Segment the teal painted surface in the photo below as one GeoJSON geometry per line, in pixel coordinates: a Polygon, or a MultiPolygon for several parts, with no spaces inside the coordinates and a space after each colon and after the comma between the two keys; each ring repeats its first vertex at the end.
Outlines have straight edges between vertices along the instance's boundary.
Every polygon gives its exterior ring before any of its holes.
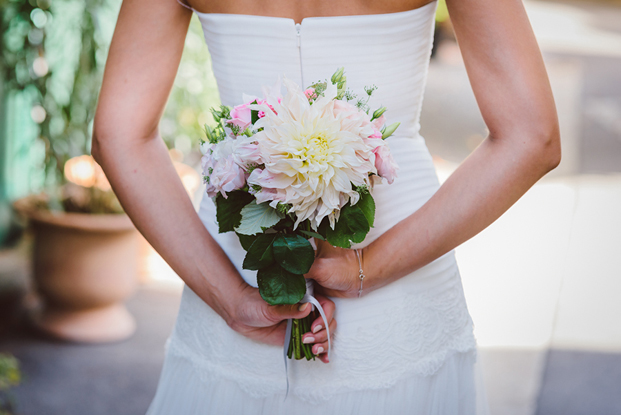
{"type": "Polygon", "coordinates": [[[44,179],[41,167],[44,155],[44,150],[37,138],[37,127],[30,117],[30,109],[32,105],[32,95],[29,91],[13,92],[0,91],[5,93],[0,96],[0,234],[0,247],[3,245],[15,225],[12,216],[11,202],[41,188],[44,179]]]}

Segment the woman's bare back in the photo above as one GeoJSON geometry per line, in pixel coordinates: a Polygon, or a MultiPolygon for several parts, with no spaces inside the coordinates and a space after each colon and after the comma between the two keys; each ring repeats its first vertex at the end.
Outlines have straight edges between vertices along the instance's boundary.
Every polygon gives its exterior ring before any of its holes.
{"type": "Polygon", "coordinates": [[[218,0],[214,1],[200,0],[188,0],[188,4],[200,12],[209,13],[244,14],[290,18],[299,24],[305,17],[324,16],[363,15],[399,12],[415,9],[430,3],[430,0],[385,0],[381,1],[361,0],[326,0],[304,1],[276,0],[218,0]]]}

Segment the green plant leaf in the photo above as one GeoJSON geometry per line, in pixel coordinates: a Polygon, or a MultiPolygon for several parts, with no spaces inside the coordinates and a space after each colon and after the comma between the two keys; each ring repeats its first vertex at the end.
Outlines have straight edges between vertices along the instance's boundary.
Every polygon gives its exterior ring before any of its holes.
{"type": "Polygon", "coordinates": [[[325,237],[318,233],[310,231],[303,230],[299,230],[299,232],[310,237],[311,237],[325,241],[325,237]]]}
{"type": "Polygon", "coordinates": [[[336,247],[347,248],[351,248],[351,242],[358,243],[363,241],[370,229],[369,223],[361,208],[356,205],[352,206],[348,204],[342,208],[339,219],[336,224],[334,230],[328,226],[326,231],[327,237],[327,241],[332,245],[336,247]]]}
{"type": "Polygon", "coordinates": [[[276,263],[270,266],[259,270],[257,274],[257,281],[261,297],[270,305],[296,304],[303,298],[306,291],[306,285],[304,275],[294,274],[284,269],[276,263]]]}
{"type": "Polygon", "coordinates": [[[315,258],[315,253],[309,241],[300,235],[288,234],[280,234],[275,239],[273,243],[273,252],[274,258],[278,264],[286,270],[295,274],[305,274],[310,270],[315,258]]]}
{"type": "Polygon", "coordinates": [[[267,267],[274,262],[274,258],[272,245],[277,234],[259,234],[248,250],[242,265],[243,269],[256,270],[267,267]]]}
{"type": "Polygon", "coordinates": [[[238,227],[235,228],[235,231],[240,234],[247,235],[253,235],[264,232],[263,231],[277,224],[284,216],[274,208],[270,207],[268,203],[257,204],[255,199],[255,201],[244,206],[241,212],[241,221],[238,227]]]}
{"type": "Polygon", "coordinates": [[[370,227],[374,227],[375,203],[373,198],[370,193],[361,193],[359,201],[357,202],[355,206],[358,206],[362,211],[367,219],[370,227]]]}
{"type": "MultiPolygon", "coordinates": [[[[254,124],[259,120],[259,111],[257,110],[251,110],[251,124],[255,125],[254,124]]],[[[257,99],[250,103],[253,104],[257,104],[257,99]]]]}
{"type": "Polygon", "coordinates": [[[242,218],[241,212],[243,208],[254,200],[254,196],[246,192],[239,190],[227,193],[227,198],[224,198],[220,193],[216,197],[216,216],[220,233],[232,231],[239,226],[242,218]]]}
{"type": "Polygon", "coordinates": [[[257,239],[258,235],[245,235],[237,233],[236,233],[242,246],[244,250],[248,251],[250,247],[256,239],[257,239]]]}

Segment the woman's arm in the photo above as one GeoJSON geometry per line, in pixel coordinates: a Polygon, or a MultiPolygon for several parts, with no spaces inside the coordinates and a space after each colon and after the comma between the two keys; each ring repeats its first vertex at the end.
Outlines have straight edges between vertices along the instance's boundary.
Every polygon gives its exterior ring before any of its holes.
{"type": "MultiPolygon", "coordinates": [[[[488,137],[457,169],[426,204],[364,249],[365,292],[376,289],[404,276],[438,258],[472,237],[491,224],[511,206],[539,179],[560,163],[560,137],[554,101],[543,61],[521,0],[446,0],[472,87],[482,114],[490,132],[488,137]]],[[[310,276],[326,287],[325,294],[337,296],[356,296],[359,283],[357,276],[358,265],[354,254],[322,245],[320,254],[326,260],[317,262],[310,276]]]]}
{"type": "MultiPolygon", "coordinates": [[[[174,0],[133,0],[123,2],[109,53],[94,124],[92,154],[102,166],[125,210],[139,230],[193,291],[226,320],[232,328],[249,337],[271,344],[283,344],[285,326],[278,323],[287,318],[300,318],[310,313],[310,306],[299,310],[297,306],[269,306],[260,298],[258,290],[246,284],[224,252],[207,231],[195,211],[172,164],[165,145],[159,136],[158,125],[177,71],[191,14],[174,0]]],[[[331,318],[334,308],[332,303],[326,305],[331,318]]]]}

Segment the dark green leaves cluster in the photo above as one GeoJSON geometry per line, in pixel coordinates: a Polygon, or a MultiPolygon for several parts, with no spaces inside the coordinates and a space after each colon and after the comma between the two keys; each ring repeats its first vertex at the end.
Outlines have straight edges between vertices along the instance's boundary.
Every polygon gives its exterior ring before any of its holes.
{"type": "Polygon", "coordinates": [[[237,190],[228,193],[226,198],[219,194],[216,197],[216,215],[220,233],[233,231],[241,224],[241,212],[242,208],[254,200],[254,196],[242,190],[237,190]]]}
{"type": "MultiPolygon", "coordinates": [[[[375,212],[375,203],[369,192],[360,191],[360,201],[353,205],[347,204],[341,210],[339,219],[333,230],[329,225],[328,218],[324,219],[316,232],[311,230],[308,221],[304,221],[296,230],[292,230],[293,222],[291,217],[286,216],[266,232],[253,235],[238,235],[242,247],[247,251],[243,264],[244,269],[257,270],[257,281],[262,298],[271,305],[296,304],[302,299],[306,291],[304,274],[308,273],[315,259],[315,252],[308,239],[312,237],[327,241],[335,247],[350,248],[352,243],[362,243],[373,224],[375,212]]],[[[250,203],[254,203],[254,197],[244,191],[229,192],[226,199],[220,195],[216,196],[217,216],[220,232],[234,231],[239,226],[242,219],[242,209],[250,203]]]]}
{"type": "Polygon", "coordinates": [[[336,247],[346,248],[350,248],[352,243],[359,243],[364,240],[371,227],[373,227],[375,212],[375,204],[371,194],[362,192],[360,195],[360,200],[354,205],[347,204],[341,209],[340,216],[333,230],[329,225],[327,218],[322,221],[318,231],[330,244],[336,247]]]}
{"type": "Polygon", "coordinates": [[[243,264],[243,269],[258,270],[257,279],[262,298],[270,304],[295,304],[301,300],[306,291],[305,279],[303,275],[309,271],[314,261],[314,251],[309,241],[300,235],[279,233],[258,234],[248,249],[243,264]]]}

